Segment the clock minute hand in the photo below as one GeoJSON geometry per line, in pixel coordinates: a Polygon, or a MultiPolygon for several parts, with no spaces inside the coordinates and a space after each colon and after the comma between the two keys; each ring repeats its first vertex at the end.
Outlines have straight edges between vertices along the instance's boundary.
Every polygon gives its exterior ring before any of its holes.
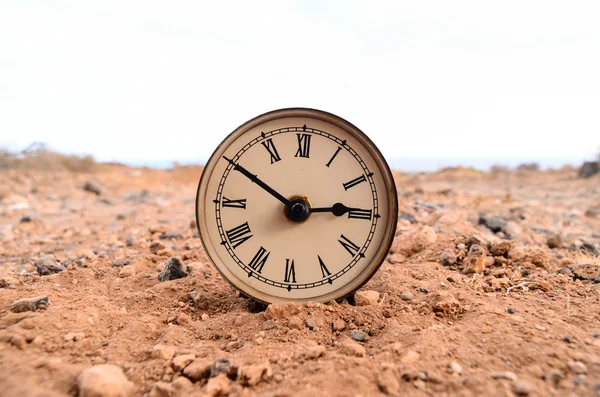
{"type": "Polygon", "coordinates": [[[359,210],[358,208],[350,208],[341,203],[335,203],[332,207],[316,208],[311,208],[310,211],[311,213],[316,212],[314,213],[323,212],[330,212],[334,214],[334,215],[338,217],[342,216],[350,211],[359,210]]]}
{"type": "Polygon", "coordinates": [[[289,207],[291,205],[290,201],[280,194],[273,189],[257,177],[257,175],[251,173],[245,168],[239,164],[228,158],[223,156],[224,159],[234,166],[234,169],[250,179],[251,181],[259,186],[276,198],[280,201],[285,205],[289,207]]]}

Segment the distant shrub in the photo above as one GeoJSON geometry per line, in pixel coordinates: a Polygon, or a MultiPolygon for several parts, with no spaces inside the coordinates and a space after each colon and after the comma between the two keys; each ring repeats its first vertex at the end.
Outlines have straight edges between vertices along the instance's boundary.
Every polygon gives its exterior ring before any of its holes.
{"type": "Polygon", "coordinates": [[[92,156],[88,156],[68,155],[49,150],[42,144],[36,143],[31,145],[26,149],[20,152],[15,153],[5,149],[0,149],[0,169],[22,169],[43,170],[56,171],[89,172],[93,171],[99,166],[92,156]]]}
{"type": "Polygon", "coordinates": [[[490,171],[493,173],[509,172],[509,168],[505,165],[497,164],[495,164],[491,166],[490,171]]]}
{"type": "Polygon", "coordinates": [[[540,167],[538,163],[533,162],[531,163],[526,163],[520,164],[517,168],[517,170],[522,171],[539,171],[540,169],[540,167]]]}

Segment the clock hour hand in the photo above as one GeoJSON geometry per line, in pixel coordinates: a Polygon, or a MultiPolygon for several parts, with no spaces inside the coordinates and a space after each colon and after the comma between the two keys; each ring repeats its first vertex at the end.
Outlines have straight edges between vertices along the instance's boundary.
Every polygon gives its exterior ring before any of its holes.
{"type": "Polygon", "coordinates": [[[251,181],[259,186],[283,203],[287,208],[291,205],[290,201],[266,184],[255,175],[251,173],[245,168],[239,164],[228,158],[223,156],[224,159],[234,166],[234,170],[238,171],[251,180],[251,181]]]}
{"type": "Polygon", "coordinates": [[[351,211],[355,211],[360,209],[356,208],[350,208],[341,203],[335,203],[332,207],[320,208],[311,208],[310,211],[311,213],[326,212],[330,212],[334,214],[335,216],[339,217],[351,211]]]}

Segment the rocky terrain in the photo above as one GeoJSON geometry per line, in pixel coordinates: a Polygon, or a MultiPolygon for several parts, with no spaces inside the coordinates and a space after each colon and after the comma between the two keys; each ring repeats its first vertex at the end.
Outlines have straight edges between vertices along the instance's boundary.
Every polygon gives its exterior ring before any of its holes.
{"type": "Polygon", "coordinates": [[[136,169],[113,165],[91,172],[1,170],[0,179],[0,396],[42,396],[121,397],[234,396],[592,396],[600,394],[600,175],[581,180],[576,169],[481,172],[459,168],[428,174],[395,173],[400,205],[397,236],[387,259],[373,279],[356,296],[353,301],[262,306],[238,295],[208,263],[195,229],[194,200],[201,167],[177,167],[171,170],[136,169]]]}

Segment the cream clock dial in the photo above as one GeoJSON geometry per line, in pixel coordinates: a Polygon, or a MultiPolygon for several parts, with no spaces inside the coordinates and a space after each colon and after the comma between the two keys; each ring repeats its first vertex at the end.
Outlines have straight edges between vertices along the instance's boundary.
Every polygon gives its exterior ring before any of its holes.
{"type": "Polygon", "coordinates": [[[292,108],[278,110],[261,115],[240,126],[221,143],[207,162],[200,179],[196,200],[197,225],[203,246],[211,262],[225,279],[243,293],[261,302],[326,302],[348,296],[366,282],[381,265],[391,245],[396,229],[398,207],[396,188],[387,163],[373,142],[354,125],[332,114],[314,109],[292,108]]]}

